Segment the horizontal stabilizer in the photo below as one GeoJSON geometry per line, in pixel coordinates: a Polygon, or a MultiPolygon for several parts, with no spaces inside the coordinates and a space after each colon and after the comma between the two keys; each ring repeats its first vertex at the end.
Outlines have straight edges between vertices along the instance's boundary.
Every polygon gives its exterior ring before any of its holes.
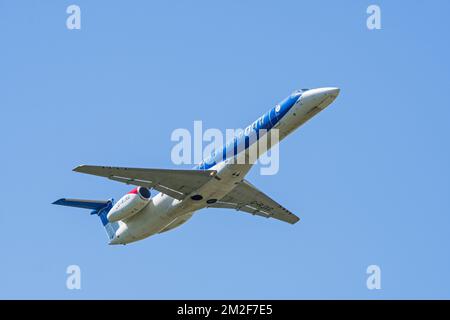
{"type": "Polygon", "coordinates": [[[90,215],[98,215],[105,229],[109,239],[110,240],[114,239],[115,234],[119,227],[119,222],[110,222],[107,217],[108,212],[110,211],[114,203],[114,199],[106,200],[94,200],[74,199],[70,199],[62,198],[52,203],[58,205],[80,208],[92,210],[90,215]]]}
{"type": "Polygon", "coordinates": [[[91,200],[73,199],[69,199],[63,198],[53,202],[53,204],[58,205],[74,207],[88,209],[99,211],[104,208],[108,206],[110,202],[109,200],[104,201],[102,200],[91,200]]]}

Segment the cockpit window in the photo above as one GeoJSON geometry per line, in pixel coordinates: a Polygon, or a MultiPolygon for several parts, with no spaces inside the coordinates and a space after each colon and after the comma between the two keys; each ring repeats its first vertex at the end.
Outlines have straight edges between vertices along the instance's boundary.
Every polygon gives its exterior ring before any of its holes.
{"type": "Polygon", "coordinates": [[[306,91],[310,90],[308,89],[298,89],[294,91],[291,95],[293,97],[298,96],[305,92],[306,91]]]}

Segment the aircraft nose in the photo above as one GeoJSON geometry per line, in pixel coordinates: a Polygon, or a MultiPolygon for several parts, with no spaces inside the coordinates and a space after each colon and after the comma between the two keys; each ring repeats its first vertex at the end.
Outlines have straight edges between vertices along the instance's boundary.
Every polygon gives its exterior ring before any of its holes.
{"type": "Polygon", "coordinates": [[[328,88],[322,88],[324,94],[328,96],[333,96],[335,98],[339,95],[340,91],[340,89],[336,87],[332,87],[328,88]]]}
{"type": "Polygon", "coordinates": [[[303,93],[301,99],[304,104],[309,104],[312,106],[317,106],[322,109],[324,108],[334,101],[339,94],[341,89],[334,87],[325,87],[323,88],[318,88],[309,90],[303,93]]]}

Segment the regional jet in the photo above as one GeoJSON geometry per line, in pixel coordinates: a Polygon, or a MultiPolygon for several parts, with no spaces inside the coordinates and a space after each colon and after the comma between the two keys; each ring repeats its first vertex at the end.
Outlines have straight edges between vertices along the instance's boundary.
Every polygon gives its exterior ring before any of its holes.
{"type": "MultiPolygon", "coordinates": [[[[136,168],[86,165],[77,166],[73,171],[104,177],[116,181],[137,186],[115,203],[113,199],[105,200],[59,199],[53,204],[89,209],[92,215],[98,215],[105,229],[111,245],[126,244],[174,229],[189,220],[196,211],[205,208],[221,208],[232,209],[258,216],[277,219],[292,224],[299,221],[298,217],[265,194],[244,178],[254,164],[249,161],[243,163],[236,160],[243,155],[247,156],[251,147],[261,139],[268,136],[271,131],[278,130],[278,137],[280,141],[333,102],[340,92],[338,88],[329,87],[323,88],[297,90],[252,123],[245,132],[226,145],[212,152],[211,156],[190,170],[136,168]],[[257,138],[250,142],[249,136],[253,134],[257,138]],[[152,190],[156,190],[153,197],[152,190]]],[[[276,143],[269,141],[267,149],[271,148],[276,143]]]]}

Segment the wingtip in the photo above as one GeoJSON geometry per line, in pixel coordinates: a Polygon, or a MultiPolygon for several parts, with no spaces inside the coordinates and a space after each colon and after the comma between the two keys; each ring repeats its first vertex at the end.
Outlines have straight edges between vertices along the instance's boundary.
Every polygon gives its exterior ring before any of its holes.
{"type": "Polygon", "coordinates": [[[66,198],[61,198],[57,200],[50,204],[57,205],[59,205],[61,202],[62,201],[66,200],[64,199],[66,198]]]}
{"type": "Polygon", "coordinates": [[[87,167],[85,166],[87,165],[80,165],[78,166],[73,169],[72,170],[72,171],[77,172],[83,172],[83,168],[87,167]]]}
{"type": "Polygon", "coordinates": [[[291,224],[293,225],[299,222],[300,220],[300,218],[296,216],[295,217],[292,221],[291,224]]]}

